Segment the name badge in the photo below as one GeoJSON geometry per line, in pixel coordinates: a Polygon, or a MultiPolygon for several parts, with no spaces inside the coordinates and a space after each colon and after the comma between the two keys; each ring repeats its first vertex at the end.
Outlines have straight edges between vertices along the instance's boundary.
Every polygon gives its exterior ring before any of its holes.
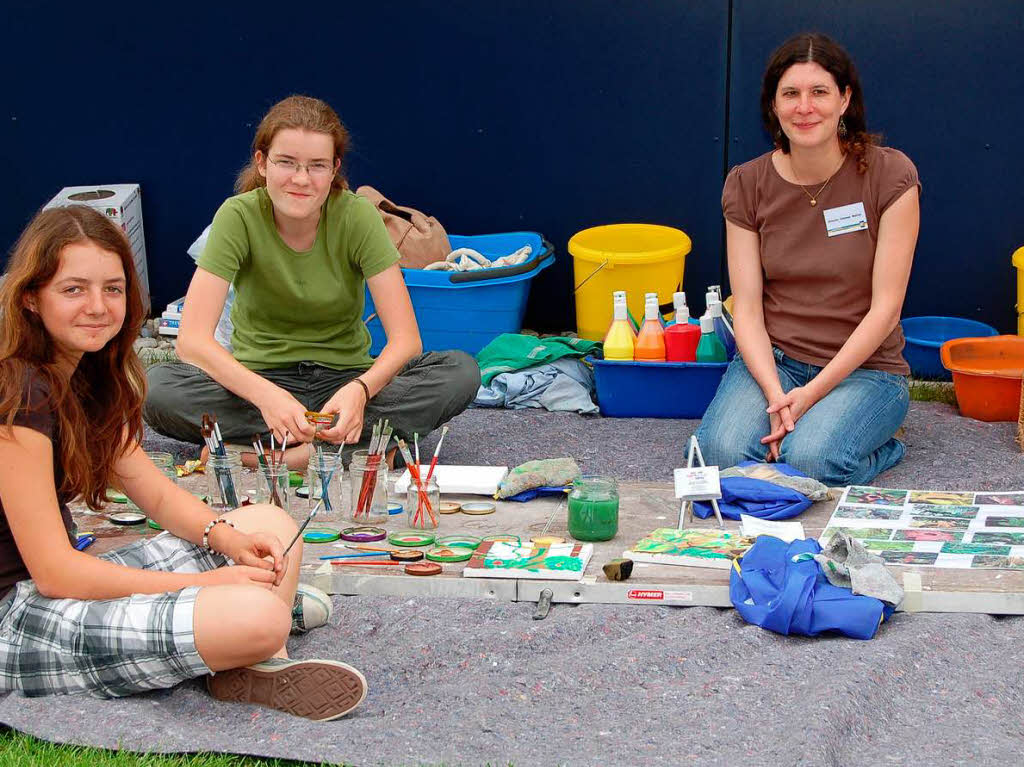
{"type": "Polygon", "coordinates": [[[862,202],[824,210],[823,214],[826,226],[828,237],[840,235],[856,231],[864,230],[868,228],[864,206],[862,202]]]}

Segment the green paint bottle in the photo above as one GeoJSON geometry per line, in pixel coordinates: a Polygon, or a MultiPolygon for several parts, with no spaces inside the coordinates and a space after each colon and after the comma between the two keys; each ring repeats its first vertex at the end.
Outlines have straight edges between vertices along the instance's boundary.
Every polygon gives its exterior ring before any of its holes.
{"type": "Polygon", "coordinates": [[[619,498],[616,481],[612,478],[600,476],[584,476],[575,480],[568,499],[568,531],[573,538],[580,541],[605,541],[614,538],[618,529],[619,498]]]}

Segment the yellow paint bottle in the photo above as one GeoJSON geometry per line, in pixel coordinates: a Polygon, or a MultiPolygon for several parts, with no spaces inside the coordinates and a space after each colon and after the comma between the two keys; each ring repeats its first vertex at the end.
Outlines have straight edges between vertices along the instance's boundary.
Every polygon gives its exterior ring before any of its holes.
{"type": "Polygon", "coordinates": [[[603,342],[603,351],[605,360],[633,361],[634,357],[634,351],[636,336],[628,320],[626,298],[626,291],[615,291],[613,295],[613,319],[603,342]]]}

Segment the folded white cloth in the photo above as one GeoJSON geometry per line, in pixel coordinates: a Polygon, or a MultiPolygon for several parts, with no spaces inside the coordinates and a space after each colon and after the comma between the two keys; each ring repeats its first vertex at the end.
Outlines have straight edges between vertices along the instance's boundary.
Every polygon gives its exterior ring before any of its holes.
{"type": "Polygon", "coordinates": [[[532,246],[526,245],[513,253],[496,259],[492,261],[474,249],[466,248],[460,248],[451,252],[444,261],[433,262],[422,268],[426,270],[457,271],[469,271],[488,268],[517,265],[526,262],[532,253],[532,246]]]}

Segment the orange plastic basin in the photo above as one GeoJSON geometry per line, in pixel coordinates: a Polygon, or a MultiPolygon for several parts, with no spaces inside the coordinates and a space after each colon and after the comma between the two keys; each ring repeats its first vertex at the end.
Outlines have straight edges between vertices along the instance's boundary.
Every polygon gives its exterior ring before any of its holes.
{"type": "Polygon", "coordinates": [[[963,338],[950,340],[941,346],[940,355],[943,366],[952,372],[954,387],[959,407],[962,415],[984,421],[1018,421],[1024,365],[1024,337],[1007,335],[982,338],[963,338]]]}

